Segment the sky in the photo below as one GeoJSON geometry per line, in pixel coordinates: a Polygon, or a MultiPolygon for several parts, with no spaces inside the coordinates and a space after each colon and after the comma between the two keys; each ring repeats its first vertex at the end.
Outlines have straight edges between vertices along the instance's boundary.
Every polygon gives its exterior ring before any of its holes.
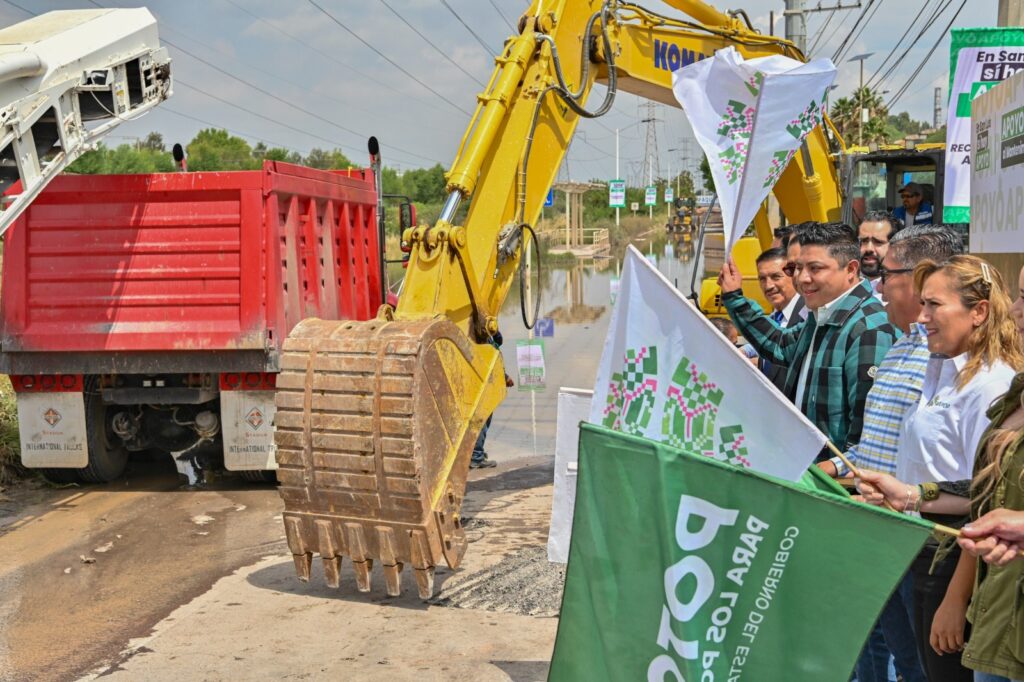
{"type": "MultiPolygon", "coordinates": [[[[106,142],[114,146],[159,131],[167,143],[188,142],[202,127],[223,127],[248,140],[307,154],[311,148],[340,148],[356,163],[366,163],[366,139],[373,134],[381,141],[385,165],[401,170],[450,163],[477,100],[494,67],[493,60],[521,13],[529,7],[528,0],[155,0],[142,3],[123,0],[0,0],[0,26],[18,23],[36,12],[96,7],[148,7],[158,19],[160,35],[171,52],[175,95],[150,113],[115,130],[106,142]],[[435,49],[398,18],[397,13],[440,49],[435,49]],[[391,60],[375,55],[368,44],[391,60]]],[[[862,8],[807,14],[807,34],[813,57],[831,58],[863,12],[862,30],[839,61],[836,96],[849,95],[858,83],[859,71],[851,56],[873,52],[864,65],[868,79],[898,42],[900,55],[924,17],[940,6],[946,9],[880,87],[894,95],[923,62],[924,66],[892,111],[908,111],[915,120],[933,120],[933,87],[948,85],[949,33],[943,32],[964,0],[860,0],[862,8]]],[[[597,121],[583,120],[559,174],[559,180],[609,179],[616,176],[615,129],[620,129],[620,177],[642,183],[648,124],[638,122],[648,115],[641,99],[621,92],[612,111],[597,121]]],[[[696,166],[700,154],[681,110],[658,105],[654,130],[658,148],[657,165],[662,176],[696,166]]],[[[775,10],[775,34],[784,33],[783,0],[730,0],[718,9],[744,8],[758,30],[768,32],[769,13],[775,10]]],[[[969,0],[951,27],[995,25],[997,0],[969,0]]],[[[658,0],[639,0],[648,9],[677,17],[681,14],[658,0]]],[[[806,7],[832,6],[840,0],[806,0],[806,7]]],[[[598,87],[590,100],[594,107],[604,93],[598,87]]]]}

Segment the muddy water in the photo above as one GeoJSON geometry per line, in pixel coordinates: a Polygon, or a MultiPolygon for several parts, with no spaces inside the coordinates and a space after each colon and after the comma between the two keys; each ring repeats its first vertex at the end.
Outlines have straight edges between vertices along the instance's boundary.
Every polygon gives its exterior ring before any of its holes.
{"type": "MultiPolygon", "coordinates": [[[[554,320],[554,337],[545,338],[546,389],[540,392],[522,391],[518,385],[512,389],[493,417],[485,448],[491,458],[498,462],[525,456],[552,456],[554,451],[556,402],[558,387],[592,388],[612,309],[610,290],[612,280],[616,278],[618,258],[602,262],[582,263],[570,269],[560,269],[542,273],[540,315],[554,320]]],[[[670,249],[660,243],[657,248],[646,246],[643,251],[657,261],[658,270],[687,295],[694,266],[689,247],[680,246],[670,249]]],[[[507,372],[516,381],[516,342],[530,337],[521,318],[519,293],[516,285],[498,318],[504,339],[503,354],[507,372]]]]}

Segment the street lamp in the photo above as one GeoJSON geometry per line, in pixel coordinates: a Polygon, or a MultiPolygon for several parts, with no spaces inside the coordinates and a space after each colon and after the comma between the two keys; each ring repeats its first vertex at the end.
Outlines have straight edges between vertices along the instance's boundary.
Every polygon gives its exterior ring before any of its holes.
{"type": "Polygon", "coordinates": [[[875,53],[865,53],[848,58],[848,62],[859,62],[860,68],[860,84],[856,98],[858,105],[858,146],[862,146],[862,131],[864,115],[866,110],[863,106],[864,72],[864,61],[875,53]]]}

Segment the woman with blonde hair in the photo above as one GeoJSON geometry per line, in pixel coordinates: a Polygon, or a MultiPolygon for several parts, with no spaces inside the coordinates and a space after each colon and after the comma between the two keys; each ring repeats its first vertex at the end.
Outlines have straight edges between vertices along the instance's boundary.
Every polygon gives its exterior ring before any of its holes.
{"type": "MultiPolygon", "coordinates": [[[[980,682],[1005,682],[1024,679],[1024,611],[1022,605],[1024,582],[1024,562],[1009,560],[1019,555],[1024,537],[1024,436],[1024,372],[1015,377],[1008,392],[988,413],[991,425],[982,440],[975,463],[975,474],[972,484],[972,518],[977,520],[964,529],[964,536],[960,541],[961,547],[994,565],[977,562],[974,589],[968,616],[974,630],[964,652],[964,662],[975,671],[975,679],[980,682]]],[[[1019,296],[1012,309],[1020,335],[1024,338],[1024,267],[1019,274],[1019,296]]]]}
{"type": "MultiPolygon", "coordinates": [[[[925,327],[931,357],[919,400],[906,411],[900,429],[896,476],[864,472],[860,488],[866,500],[880,505],[884,500],[897,509],[915,512],[945,525],[959,526],[965,522],[971,506],[965,481],[972,477],[978,445],[989,422],[987,411],[994,401],[1006,392],[1016,372],[1024,368],[1019,334],[1011,314],[1011,301],[1001,275],[985,261],[975,256],[958,255],[942,263],[922,261],[914,271],[915,285],[921,296],[922,310],[917,322],[925,327]]],[[[967,606],[972,592],[975,562],[967,557],[961,562],[958,549],[936,561],[934,544],[926,547],[911,566],[914,586],[913,621],[923,665],[930,681],[972,680],[972,673],[961,665],[967,606]]]]}

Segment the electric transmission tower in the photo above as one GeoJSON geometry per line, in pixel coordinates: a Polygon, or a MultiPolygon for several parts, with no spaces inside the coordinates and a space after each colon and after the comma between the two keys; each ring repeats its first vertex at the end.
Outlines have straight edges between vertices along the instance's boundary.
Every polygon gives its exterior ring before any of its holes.
{"type": "Polygon", "coordinates": [[[656,116],[656,102],[648,101],[643,104],[646,110],[641,122],[646,124],[645,147],[644,156],[649,184],[653,184],[655,178],[661,178],[660,159],[659,150],[657,141],[656,124],[659,120],[656,116]]]}

